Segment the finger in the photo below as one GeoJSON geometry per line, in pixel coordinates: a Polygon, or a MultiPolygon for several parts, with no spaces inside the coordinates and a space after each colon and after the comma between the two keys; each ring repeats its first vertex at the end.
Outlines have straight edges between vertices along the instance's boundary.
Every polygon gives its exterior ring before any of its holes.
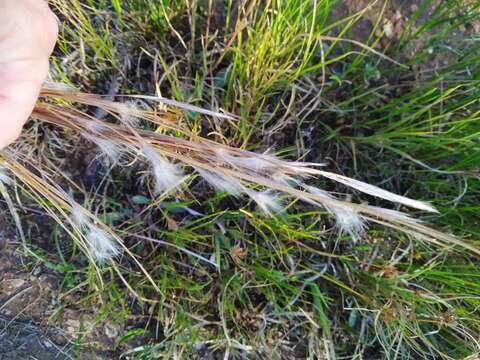
{"type": "Polygon", "coordinates": [[[0,50],[4,50],[0,57],[0,80],[0,149],[15,140],[20,133],[22,126],[32,112],[39,94],[40,88],[48,73],[48,59],[53,49],[58,32],[57,21],[43,0],[18,0],[19,8],[25,5],[37,6],[29,9],[34,13],[24,12],[20,15],[18,10],[12,10],[10,20],[15,31],[7,36],[0,37],[0,50]],[[27,25],[30,16],[30,27],[27,25]]]}
{"type": "Polygon", "coordinates": [[[30,116],[26,107],[19,106],[13,101],[0,97],[0,119],[2,119],[0,123],[0,149],[8,145],[17,139],[20,135],[22,128],[22,122],[17,120],[30,116]]]}

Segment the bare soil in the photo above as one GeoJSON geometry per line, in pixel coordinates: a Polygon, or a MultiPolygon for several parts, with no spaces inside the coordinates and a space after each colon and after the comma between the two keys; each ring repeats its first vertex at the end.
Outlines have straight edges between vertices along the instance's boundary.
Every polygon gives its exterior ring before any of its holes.
{"type": "Polygon", "coordinates": [[[40,265],[32,266],[25,263],[26,259],[19,255],[12,245],[8,245],[0,251],[0,360],[27,359],[49,360],[54,359],[107,359],[112,358],[106,350],[112,349],[114,342],[111,335],[115,332],[105,323],[93,324],[93,314],[84,314],[67,308],[59,312],[58,302],[59,294],[57,290],[61,277],[51,270],[40,265]],[[87,333],[85,337],[78,341],[78,335],[87,333]],[[108,334],[101,333],[107,329],[108,334]],[[94,341],[95,337],[101,341],[94,341]]]}
{"type": "Polygon", "coordinates": [[[55,282],[47,275],[29,273],[21,270],[24,266],[21,259],[15,255],[10,246],[6,245],[0,253],[0,359],[62,359],[69,358],[70,346],[62,335],[62,331],[47,326],[49,302],[52,298],[55,286],[55,282]]]}
{"type": "MultiPolygon", "coordinates": [[[[424,0],[391,0],[387,2],[383,1],[361,0],[345,0],[340,2],[334,11],[334,16],[340,19],[363,11],[362,18],[355,24],[349,36],[363,43],[372,33],[374,29],[376,34],[382,33],[381,47],[386,48],[392,43],[400,40],[406,30],[413,34],[421,25],[426,23],[442,0],[433,0],[419,15],[413,22],[412,19],[419,9],[424,0]]],[[[444,40],[445,44],[455,48],[461,44],[466,37],[480,33],[480,19],[476,19],[459,28],[458,31],[451,32],[444,40]]],[[[424,72],[430,72],[446,64],[451,60],[446,52],[442,52],[438,57],[434,52],[432,58],[412,67],[417,79],[421,78],[424,72]]],[[[429,36],[434,34],[437,29],[433,29],[420,35],[408,43],[408,45],[403,51],[402,55],[405,60],[411,59],[424,47],[429,36]]],[[[465,6],[472,3],[476,0],[464,0],[465,6]]],[[[459,16],[464,11],[459,5],[457,9],[459,16]]]]}

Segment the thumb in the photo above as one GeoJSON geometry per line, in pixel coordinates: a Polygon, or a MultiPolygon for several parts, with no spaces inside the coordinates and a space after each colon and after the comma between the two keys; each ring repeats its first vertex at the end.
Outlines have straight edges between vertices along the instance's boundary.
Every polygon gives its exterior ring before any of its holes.
{"type": "Polygon", "coordinates": [[[41,86],[48,73],[48,60],[53,48],[58,32],[58,27],[56,19],[43,0],[0,0],[0,29],[0,149],[13,141],[19,136],[22,127],[34,108],[41,86]]]}

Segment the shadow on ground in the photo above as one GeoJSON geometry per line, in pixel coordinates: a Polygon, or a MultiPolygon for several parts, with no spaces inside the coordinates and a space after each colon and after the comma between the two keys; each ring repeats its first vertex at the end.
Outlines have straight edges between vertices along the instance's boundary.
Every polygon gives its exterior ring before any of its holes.
{"type": "Polygon", "coordinates": [[[0,250],[0,360],[34,359],[39,360],[64,359],[80,359],[90,360],[111,358],[100,351],[86,351],[77,347],[73,341],[80,325],[79,320],[68,311],[64,311],[59,317],[58,326],[49,320],[58,309],[54,305],[57,295],[59,276],[40,265],[26,266],[25,259],[14,250],[15,246],[7,246],[0,250]]]}
{"type": "Polygon", "coordinates": [[[71,351],[71,346],[67,345],[62,347],[58,346],[49,336],[55,337],[53,334],[44,335],[45,331],[32,323],[17,321],[11,319],[0,317],[0,360],[7,360],[30,359],[44,360],[59,359],[69,359],[74,358],[69,354],[71,351]]]}

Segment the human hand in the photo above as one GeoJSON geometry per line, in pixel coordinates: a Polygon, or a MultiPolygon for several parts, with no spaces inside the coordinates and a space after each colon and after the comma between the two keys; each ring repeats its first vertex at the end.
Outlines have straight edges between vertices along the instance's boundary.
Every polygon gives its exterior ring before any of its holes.
{"type": "Polygon", "coordinates": [[[58,27],[56,18],[49,8],[46,0],[0,0],[0,149],[14,141],[20,134],[23,125],[26,121],[34,108],[41,86],[48,74],[49,58],[54,48],[58,33],[58,27]]]}

